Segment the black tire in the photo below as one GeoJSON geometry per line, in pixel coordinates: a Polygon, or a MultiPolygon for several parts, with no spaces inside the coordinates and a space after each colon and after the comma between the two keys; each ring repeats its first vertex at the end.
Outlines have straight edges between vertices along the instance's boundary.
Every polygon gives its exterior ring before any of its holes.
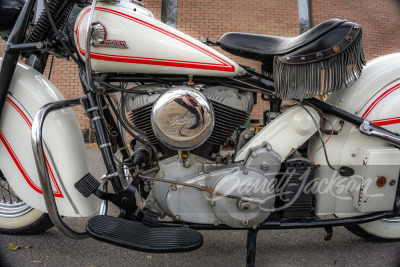
{"type": "Polygon", "coordinates": [[[32,208],[22,201],[11,188],[0,169],[0,234],[21,235],[27,235],[40,234],[53,226],[53,225],[48,214],[32,208]]]}
{"type": "Polygon", "coordinates": [[[400,241],[400,238],[396,237],[384,237],[376,235],[372,233],[366,231],[362,226],[358,225],[353,225],[351,226],[345,226],[346,229],[357,236],[372,242],[383,243],[392,242],[396,242],[400,241]]]}
{"type": "MultiPolygon", "coordinates": [[[[50,219],[50,218],[47,213],[43,213],[39,218],[32,223],[23,227],[12,229],[6,229],[0,228],[0,234],[17,235],[34,235],[42,233],[49,229],[53,226],[53,224],[50,219]]],[[[37,210],[32,210],[35,211],[37,210]]]]}

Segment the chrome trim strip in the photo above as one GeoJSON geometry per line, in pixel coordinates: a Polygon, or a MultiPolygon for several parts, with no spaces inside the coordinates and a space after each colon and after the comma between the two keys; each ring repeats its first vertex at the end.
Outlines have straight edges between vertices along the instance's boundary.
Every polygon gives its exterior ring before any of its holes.
{"type": "Polygon", "coordinates": [[[62,219],[59,214],[53,193],[50,176],[48,172],[47,166],[44,153],[43,140],[42,132],[45,119],[50,112],[60,109],[80,105],[83,98],[77,98],[73,99],[48,103],[41,108],[36,115],[32,125],[32,148],[43,194],[47,210],[51,220],[56,227],[67,236],[74,239],[81,239],[89,237],[86,232],[77,232],[70,228],[62,219]]]}
{"type": "Polygon", "coordinates": [[[87,27],[86,32],[86,42],[85,57],[86,63],[85,61],[86,72],[89,86],[89,90],[94,91],[94,87],[92,74],[91,63],[91,39],[92,23],[96,5],[97,4],[97,0],[93,0],[90,13],[89,15],[87,27]]]}

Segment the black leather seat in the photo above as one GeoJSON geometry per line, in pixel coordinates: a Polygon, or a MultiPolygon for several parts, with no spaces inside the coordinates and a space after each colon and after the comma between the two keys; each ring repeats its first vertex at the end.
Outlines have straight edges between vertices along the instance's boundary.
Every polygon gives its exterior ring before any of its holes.
{"type": "Polygon", "coordinates": [[[270,65],[272,64],[273,56],[285,54],[289,53],[297,49],[314,41],[340,25],[346,22],[346,20],[332,19],[319,24],[308,31],[296,37],[281,37],[266,35],[244,33],[230,32],[223,35],[216,43],[224,50],[238,56],[255,60],[261,61],[265,64],[270,65]]]}
{"type": "Polygon", "coordinates": [[[337,19],[332,19],[322,23],[297,37],[280,37],[264,35],[243,33],[225,33],[217,43],[221,48],[235,55],[246,58],[261,61],[263,69],[268,73],[273,80],[277,96],[283,99],[301,99],[308,98],[318,95],[325,95],[353,84],[361,74],[362,69],[365,64],[362,46],[362,30],[359,24],[337,19]]]}

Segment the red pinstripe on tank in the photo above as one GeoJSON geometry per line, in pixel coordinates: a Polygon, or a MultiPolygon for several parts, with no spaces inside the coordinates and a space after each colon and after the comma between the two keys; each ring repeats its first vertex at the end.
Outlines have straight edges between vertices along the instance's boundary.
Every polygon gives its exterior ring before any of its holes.
{"type": "MultiPolygon", "coordinates": [[[[124,63],[140,64],[164,66],[209,70],[231,72],[235,72],[235,66],[234,66],[225,60],[201,47],[181,37],[166,30],[134,17],[108,8],[96,7],[96,11],[104,12],[116,15],[132,21],[159,32],[169,37],[179,41],[195,49],[219,62],[219,64],[208,63],[166,59],[154,58],[136,57],[116,55],[97,53],[91,52],[91,59],[124,63]]],[[[84,17],[91,11],[88,8],[82,15],[77,25],[75,33],[77,39],[78,49],[81,55],[85,57],[85,51],[80,46],[78,30],[84,17]]]]}

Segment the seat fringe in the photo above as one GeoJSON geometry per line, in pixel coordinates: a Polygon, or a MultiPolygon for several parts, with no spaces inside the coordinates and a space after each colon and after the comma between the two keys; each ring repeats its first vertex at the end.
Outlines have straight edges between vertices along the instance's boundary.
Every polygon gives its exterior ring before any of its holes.
{"type": "Polygon", "coordinates": [[[348,87],[354,84],[360,76],[365,65],[365,60],[362,45],[362,33],[360,32],[355,39],[353,43],[342,52],[323,60],[310,63],[298,64],[288,64],[279,60],[279,56],[275,56],[273,66],[274,85],[277,93],[277,96],[285,100],[310,98],[316,96],[324,96],[332,92],[340,90],[343,86],[348,87]]]}

